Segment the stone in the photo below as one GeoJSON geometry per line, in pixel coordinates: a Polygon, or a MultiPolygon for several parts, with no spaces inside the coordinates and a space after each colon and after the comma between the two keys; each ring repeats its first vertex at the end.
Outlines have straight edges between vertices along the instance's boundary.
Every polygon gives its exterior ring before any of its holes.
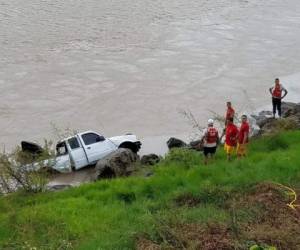
{"type": "Polygon", "coordinates": [[[262,111],[257,115],[252,115],[260,129],[259,132],[253,137],[258,137],[262,135],[267,135],[275,133],[282,131],[289,130],[300,129],[300,103],[282,102],[282,119],[276,119],[271,116],[273,116],[271,111],[262,111]]]}
{"type": "Polygon", "coordinates": [[[188,146],[190,150],[191,149],[198,151],[203,151],[203,144],[201,140],[194,140],[196,141],[191,141],[188,146]]]}
{"type": "Polygon", "coordinates": [[[58,185],[53,185],[48,187],[47,189],[50,191],[58,191],[67,189],[72,187],[72,185],[68,184],[56,184],[58,185]]]}
{"type": "Polygon", "coordinates": [[[134,165],[139,158],[137,154],[133,153],[130,149],[121,148],[111,153],[100,160],[98,161],[95,167],[94,180],[97,180],[105,178],[112,178],[124,176],[129,176],[134,170],[134,165]]]}
{"type": "Polygon", "coordinates": [[[147,155],[143,155],[141,159],[141,164],[144,165],[154,165],[158,163],[160,161],[160,157],[158,155],[154,154],[149,154],[147,155]]]}
{"type": "Polygon", "coordinates": [[[180,148],[185,147],[188,145],[185,142],[177,138],[172,137],[167,141],[167,145],[169,149],[176,148],[180,148]]]}

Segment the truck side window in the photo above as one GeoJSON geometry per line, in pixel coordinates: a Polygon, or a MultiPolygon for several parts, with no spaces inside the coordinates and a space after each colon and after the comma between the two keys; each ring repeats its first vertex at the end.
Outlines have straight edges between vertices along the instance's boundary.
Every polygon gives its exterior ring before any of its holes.
{"type": "Polygon", "coordinates": [[[103,141],[106,139],[102,136],[100,136],[94,133],[85,133],[87,134],[83,134],[82,136],[83,142],[84,140],[85,145],[89,145],[99,142],[103,141]]]}
{"type": "Polygon", "coordinates": [[[76,149],[80,147],[79,143],[76,137],[73,137],[69,139],[68,142],[71,148],[72,149],[76,149]]]}

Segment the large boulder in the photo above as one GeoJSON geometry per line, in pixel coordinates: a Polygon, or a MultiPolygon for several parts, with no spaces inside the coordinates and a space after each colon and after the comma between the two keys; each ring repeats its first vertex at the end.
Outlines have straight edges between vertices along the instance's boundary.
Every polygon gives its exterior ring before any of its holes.
{"type": "Polygon", "coordinates": [[[97,162],[95,169],[94,180],[96,180],[106,178],[111,178],[123,176],[129,176],[134,170],[134,164],[139,158],[137,154],[133,153],[130,149],[121,148],[111,153],[97,162]]]}
{"type": "Polygon", "coordinates": [[[153,165],[157,164],[160,160],[161,159],[158,155],[154,154],[149,154],[147,155],[143,155],[141,159],[141,164],[144,165],[153,165]]]}
{"type": "Polygon", "coordinates": [[[177,138],[172,137],[167,141],[167,145],[169,149],[176,148],[180,148],[185,147],[188,145],[185,142],[177,138]]]}

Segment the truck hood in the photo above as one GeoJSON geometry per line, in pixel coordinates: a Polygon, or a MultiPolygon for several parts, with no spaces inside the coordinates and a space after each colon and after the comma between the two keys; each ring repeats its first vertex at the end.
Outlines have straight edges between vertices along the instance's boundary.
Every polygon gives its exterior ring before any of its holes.
{"type": "Polygon", "coordinates": [[[117,146],[118,146],[124,142],[131,142],[136,143],[134,142],[139,142],[139,140],[138,140],[136,135],[128,134],[129,135],[124,135],[116,136],[108,138],[111,141],[117,146]]]}

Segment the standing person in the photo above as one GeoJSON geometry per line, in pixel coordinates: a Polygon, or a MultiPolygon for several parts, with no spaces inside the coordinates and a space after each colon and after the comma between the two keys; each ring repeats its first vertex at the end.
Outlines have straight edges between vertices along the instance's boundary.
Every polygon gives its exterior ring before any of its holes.
{"type": "Polygon", "coordinates": [[[228,120],[232,118],[232,120],[234,120],[235,112],[235,111],[232,106],[232,104],[229,100],[226,104],[227,108],[225,116],[225,127],[222,134],[220,138],[220,140],[221,142],[224,135],[225,135],[226,129],[228,122],[228,120]]]}
{"type": "Polygon", "coordinates": [[[214,123],[213,119],[209,119],[208,122],[208,127],[205,129],[204,134],[201,140],[204,144],[203,143],[204,149],[203,148],[204,158],[204,164],[207,165],[210,157],[211,160],[212,159],[213,159],[216,152],[217,145],[219,141],[219,135],[218,130],[214,127],[214,123]]]}
{"type": "Polygon", "coordinates": [[[269,91],[272,96],[273,115],[274,119],[275,118],[276,112],[277,109],[278,115],[281,119],[281,100],[286,96],[288,92],[280,83],[280,82],[279,78],[276,78],[275,81],[275,86],[271,87],[269,90],[269,91]],[[282,93],[282,92],[284,92],[283,96],[282,93]]]}
{"type": "Polygon", "coordinates": [[[238,139],[237,154],[238,158],[245,157],[247,153],[247,144],[249,141],[249,136],[250,128],[246,114],[241,117],[242,121],[241,126],[239,130],[238,139]]]}
{"type": "Polygon", "coordinates": [[[227,109],[225,117],[225,128],[226,128],[228,121],[231,117],[233,120],[235,115],[235,110],[233,109],[232,104],[229,100],[226,105],[227,105],[227,109]]]}
{"type": "Polygon", "coordinates": [[[227,155],[227,160],[231,162],[232,156],[236,149],[238,136],[238,131],[239,133],[237,126],[233,124],[233,119],[232,117],[228,119],[228,121],[225,133],[225,141],[224,148],[227,155]]]}

